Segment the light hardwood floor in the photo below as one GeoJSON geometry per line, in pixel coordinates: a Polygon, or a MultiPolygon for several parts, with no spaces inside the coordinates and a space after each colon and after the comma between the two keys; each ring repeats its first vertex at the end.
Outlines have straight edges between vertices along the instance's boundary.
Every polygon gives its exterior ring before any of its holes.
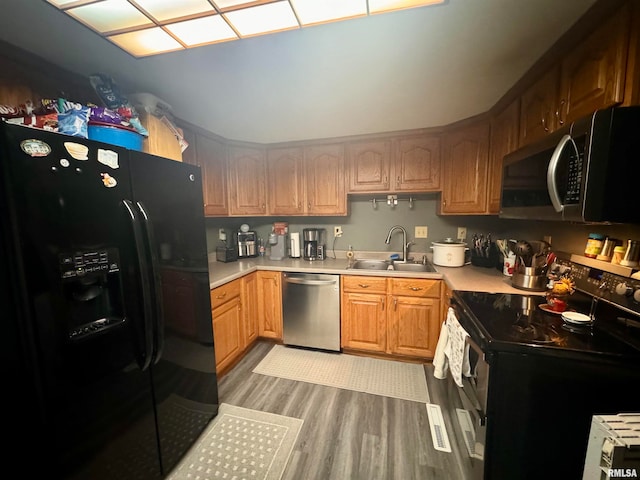
{"type": "MultiPolygon", "coordinates": [[[[220,402],[257,410],[303,419],[304,423],[287,468],[282,480],[376,480],[421,480],[425,479],[444,480],[460,480],[465,478],[459,440],[451,438],[453,453],[440,452],[433,448],[425,404],[255,374],[251,372],[274,344],[263,341],[257,343],[241,362],[219,381],[220,402]]],[[[446,386],[429,375],[430,364],[425,367],[432,403],[446,400],[446,386]]],[[[449,428],[449,419],[445,405],[441,405],[449,428]]],[[[450,437],[454,433],[448,428],[450,437]]]]}

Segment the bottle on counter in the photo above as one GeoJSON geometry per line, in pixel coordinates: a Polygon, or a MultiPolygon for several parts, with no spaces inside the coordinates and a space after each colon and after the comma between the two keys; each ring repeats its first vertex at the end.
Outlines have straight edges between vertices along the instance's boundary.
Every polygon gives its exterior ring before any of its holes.
{"type": "Polygon", "coordinates": [[[619,265],[623,259],[624,258],[625,250],[626,250],[624,246],[615,246],[614,249],[612,258],[611,263],[614,264],[619,265]]]}
{"type": "Polygon", "coordinates": [[[585,257],[593,258],[595,259],[600,253],[602,249],[604,241],[604,235],[596,233],[590,233],[587,242],[584,253],[585,257]]]}

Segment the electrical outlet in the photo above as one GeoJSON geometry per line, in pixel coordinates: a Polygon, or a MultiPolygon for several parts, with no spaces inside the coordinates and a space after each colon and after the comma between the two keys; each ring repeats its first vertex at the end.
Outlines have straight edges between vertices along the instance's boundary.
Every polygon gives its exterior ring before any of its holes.
{"type": "Polygon", "coordinates": [[[341,237],[343,233],[342,230],[341,226],[334,226],[334,237],[341,237]]]}
{"type": "Polygon", "coordinates": [[[458,227],[457,232],[457,239],[462,240],[466,239],[467,235],[467,228],[465,227],[458,227]]]}
{"type": "Polygon", "coordinates": [[[428,227],[426,226],[415,226],[415,238],[427,238],[428,236],[428,227]]]}
{"type": "Polygon", "coordinates": [[[219,240],[225,241],[226,239],[226,233],[224,229],[222,228],[220,228],[219,231],[219,240]]]}

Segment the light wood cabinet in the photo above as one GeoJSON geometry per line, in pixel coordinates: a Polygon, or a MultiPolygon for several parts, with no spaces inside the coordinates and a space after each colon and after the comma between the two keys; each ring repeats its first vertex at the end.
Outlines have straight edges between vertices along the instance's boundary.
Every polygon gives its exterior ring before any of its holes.
{"type": "Polygon", "coordinates": [[[244,349],[243,332],[243,320],[241,296],[241,280],[239,279],[211,290],[212,315],[216,366],[216,372],[220,373],[233,364],[240,355],[244,349]]]}
{"type": "Polygon", "coordinates": [[[348,166],[349,180],[348,193],[407,192],[423,192],[440,190],[440,137],[436,135],[408,135],[391,139],[371,140],[355,142],[348,144],[348,166]]]}
{"type": "Polygon", "coordinates": [[[300,215],[305,213],[305,193],[306,189],[302,148],[274,148],[267,150],[268,200],[268,210],[270,215],[300,215]]]}
{"type": "Polygon", "coordinates": [[[489,141],[490,128],[488,121],[480,121],[473,124],[453,129],[444,135],[443,159],[443,175],[444,179],[440,209],[442,214],[487,214],[487,192],[489,141]]]}
{"type": "Polygon", "coordinates": [[[178,161],[183,161],[181,146],[178,139],[169,126],[168,126],[159,118],[144,111],[139,113],[139,120],[148,132],[148,137],[144,139],[143,148],[144,152],[171,159],[178,161]]]}
{"type": "Polygon", "coordinates": [[[258,333],[260,337],[278,340],[282,340],[283,317],[282,310],[282,283],[281,272],[265,271],[257,271],[257,277],[259,332],[258,333]]]}
{"type": "Polygon", "coordinates": [[[342,276],[341,315],[341,347],[382,353],[386,351],[387,324],[386,315],[387,278],[377,277],[354,276],[342,276]]]}
{"type": "Polygon", "coordinates": [[[263,215],[267,214],[266,183],[266,173],[265,150],[261,148],[238,146],[228,146],[229,213],[234,216],[263,215]]]}
{"type": "Polygon", "coordinates": [[[341,304],[342,338],[342,347],[371,352],[425,358],[433,358],[439,330],[441,309],[441,280],[390,278],[381,278],[362,276],[343,276],[341,304]]]}
{"type": "Polygon", "coordinates": [[[487,200],[488,202],[487,213],[492,214],[498,214],[500,210],[503,160],[504,156],[514,151],[518,148],[519,129],[518,130],[519,112],[519,102],[515,101],[501,112],[492,118],[491,125],[488,177],[488,189],[487,200]]]}
{"type": "Polygon", "coordinates": [[[347,215],[347,200],[345,186],[344,144],[340,143],[335,144],[322,144],[305,146],[303,151],[306,182],[306,215],[347,215]]]}
{"type": "Polygon", "coordinates": [[[242,277],[241,282],[242,288],[241,293],[241,297],[243,309],[243,320],[244,324],[243,345],[245,349],[253,343],[258,337],[259,330],[258,323],[259,314],[258,313],[258,281],[256,271],[242,277]]]}
{"type": "Polygon", "coordinates": [[[584,39],[578,43],[554,66],[536,80],[521,96],[520,134],[519,139],[520,145],[530,144],[561,127],[598,109],[605,108],[621,103],[624,99],[625,81],[629,47],[631,10],[630,4],[626,4],[584,39]]]}
{"type": "Polygon", "coordinates": [[[190,144],[183,153],[183,161],[200,167],[203,186],[204,216],[227,216],[229,212],[227,189],[227,171],[226,146],[223,141],[194,131],[187,127],[183,129],[184,138],[190,144]]]}

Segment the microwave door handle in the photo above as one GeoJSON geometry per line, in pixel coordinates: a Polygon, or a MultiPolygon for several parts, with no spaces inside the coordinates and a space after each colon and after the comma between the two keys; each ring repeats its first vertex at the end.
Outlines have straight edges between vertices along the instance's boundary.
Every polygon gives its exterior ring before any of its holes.
{"type": "Polygon", "coordinates": [[[577,147],[571,136],[567,134],[563,136],[552,154],[547,171],[547,185],[548,191],[554,210],[559,213],[563,212],[564,206],[560,198],[555,180],[556,178],[556,172],[560,159],[561,154],[565,147],[570,142],[577,156],[577,147]]]}

